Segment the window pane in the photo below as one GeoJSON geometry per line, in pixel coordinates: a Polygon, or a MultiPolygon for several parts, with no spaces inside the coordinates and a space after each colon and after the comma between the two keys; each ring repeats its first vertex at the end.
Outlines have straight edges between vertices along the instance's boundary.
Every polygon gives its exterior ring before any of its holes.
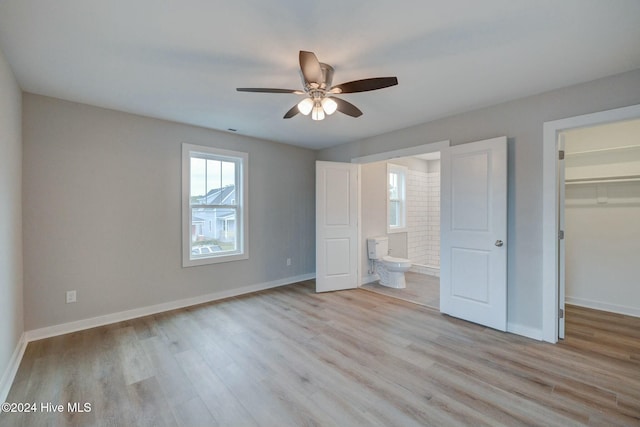
{"type": "Polygon", "coordinates": [[[202,203],[202,198],[206,193],[206,163],[205,159],[192,157],[190,168],[191,172],[190,179],[190,199],[192,204],[197,204],[202,203]]]}
{"type": "Polygon", "coordinates": [[[399,199],[398,182],[398,175],[395,173],[390,173],[389,176],[389,198],[391,199],[395,199],[395,200],[399,199]]]}
{"type": "Polygon", "coordinates": [[[221,167],[222,185],[220,193],[219,204],[226,205],[234,205],[238,204],[235,182],[236,176],[236,164],[233,162],[223,162],[221,167]]]}
{"type": "Polygon", "coordinates": [[[203,208],[193,207],[192,212],[191,237],[191,259],[200,258],[214,255],[220,252],[238,251],[236,227],[236,208],[203,208]]]}
{"type": "MultiPolygon", "coordinates": [[[[210,194],[214,191],[218,191],[220,187],[220,180],[221,162],[217,160],[207,160],[207,198],[210,199],[210,194]]],[[[206,202],[210,204],[209,200],[206,202]]]]}
{"type": "Polygon", "coordinates": [[[236,173],[235,168],[236,166],[234,162],[229,162],[223,161],[221,167],[222,187],[226,186],[235,185],[235,175],[236,173]]]}
{"type": "Polygon", "coordinates": [[[399,226],[399,210],[400,206],[398,201],[390,201],[389,204],[389,225],[395,227],[399,226]]]}
{"type": "Polygon", "coordinates": [[[191,205],[237,205],[235,178],[236,164],[232,162],[199,158],[192,157],[191,162],[191,205]]]}

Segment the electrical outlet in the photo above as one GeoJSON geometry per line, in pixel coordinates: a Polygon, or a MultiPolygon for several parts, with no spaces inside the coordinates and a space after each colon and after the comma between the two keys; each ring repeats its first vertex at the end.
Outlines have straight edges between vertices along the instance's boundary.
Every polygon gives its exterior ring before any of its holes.
{"type": "Polygon", "coordinates": [[[73,291],[67,291],[66,294],[66,303],[74,303],[77,301],[76,296],[76,290],[71,290],[73,291]]]}
{"type": "Polygon", "coordinates": [[[287,258],[286,260],[286,264],[287,266],[291,266],[291,258],[287,258]]]}

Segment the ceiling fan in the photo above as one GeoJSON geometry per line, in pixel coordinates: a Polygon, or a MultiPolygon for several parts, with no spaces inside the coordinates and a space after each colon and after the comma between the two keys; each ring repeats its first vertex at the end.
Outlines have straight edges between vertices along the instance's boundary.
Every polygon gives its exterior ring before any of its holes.
{"type": "Polygon", "coordinates": [[[332,86],[334,70],[330,65],[319,62],[315,54],[307,51],[299,51],[299,60],[303,83],[303,90],[264,88],[237,88],[237,91],[244,92],[273,93],[291,93],[307,96],[301,101],[295,105],[284,115],[283,119],[289,119],[300,113],[307,115],[311,114],[312,120],[323,120],[325,115],[332,115],[336,110],[352,117],[360,117],[363,113],[356,106],[332,95],[370,91],[397,85],[398,81],[396,77],[379,77],[352,81],[332,86]]]}

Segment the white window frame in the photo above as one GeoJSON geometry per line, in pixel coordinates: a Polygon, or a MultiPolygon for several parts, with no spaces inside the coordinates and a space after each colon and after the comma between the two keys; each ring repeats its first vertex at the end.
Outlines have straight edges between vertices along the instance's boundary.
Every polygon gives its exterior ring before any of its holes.
{"type": "Polygon", "coordinates": [[[189,267],[249,259],[248,244],[248,153],[221,149],[212,147],[182,143],[182,267],[189,267]],[[215,253],[208,257],[191,258],[191,235],[192,209],[190,203],[191,179],[191,157],[206,158],[215,160],[232,161],[236,163],[236,176],[235,181],[236,200],[240,201],[236,206],[236,218],[237,250],[218,253],[215,253]]]}
{"type": "Polygon", "coordinates": [[[408,169],[407,167],[390,163],[387,163],[387,186],[386,193],[387,233],[392,233],[407,232],[407,208],[406,193],[408,169]],[[399,202],[399,211],[398,213],[400,220],[398,225],[390,225],[391,217],[389,213],[392,200],[399,202]],[[398,175],[399,181],[398,185],[399,187],[399,199],[391,199],[390,189],[391,183],[390,176],[392,173],[398,175]]]}

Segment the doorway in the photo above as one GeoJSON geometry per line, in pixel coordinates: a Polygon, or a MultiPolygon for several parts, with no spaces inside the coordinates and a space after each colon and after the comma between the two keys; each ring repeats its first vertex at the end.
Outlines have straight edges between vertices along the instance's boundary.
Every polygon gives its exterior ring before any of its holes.
{"type": "Polygon", "coordinates": [[[361,268],[366,268],[361,285],[363,289],[379,293],[439,310],[440,283],[439,279],[440,263],[440,151],[405,157],[396,158],[361,165],[361,207],[363,212],[361,226],[362,239],[384,236],[388,238],[390,256],[411,260],[411,269],[405,273],[406,287],[398,289],[379,284],[376,270],[377,264],[365,258],[361,264],[361,268]]]}
{"type": "Polygon", "coordinates": [[[640,252],[640,151],[640,118],[591,127],[563,131],[560,136],[564,144],[564,203],[560,203],[564,220],[564,271],[566,314],[566,333],[570,335],[575,332],[576,320],[570,316],[575,313],[581,313],[573,317],[580,319],[585,310],[572,309],[569,305],[594,310],[640,317],[640,289],[637,285],[640,269],[637,259],[640,252]]]}
{"type": "Polygon", "coordinates": [[[559,190],[565,188],[559,184],[565,182],[561,174],[564,170],[559,152],[559,136],[565,131],[636,119],[640,118],[640,105],[626,107],[558,120],[544,123],[543,156],[543,254],[542,337],[544,341],[555,343],[559,338],[564,327],[564,298],[565,290],[562,281],[565,265],[560,243],[563,236],[561,230],[560,206],[564,204],[564,197],[559,190]]]}
{"type": "MultiPolygon", "coordinates": [[[[360,196],[362,212],[361,217],[362,228],[361,232],[360,269],[359,286],[364,289],[380,293],[400,299],[439,310],[440,283],[439,276],[439,255],[440,251],[439,230],[439,159],[441,150],[449,147],[450,142],[446,140],[352,159],[352,163],[360,164],[363,172],[360,196]],[[431,184],[431,209],[437,208],[437,217],[432,210],[430,231],[429,224],[419,224],[411,220],[410,229],[403,233],[392,233],[389,244],[392,256],[412,259],[412,269],[405,274],[407,289],[394,289],[379,285],[367,257],[366,238],[387,235],[387,212],[386,203],[387,193],[386,162],[406,164],[413,163],[415,172],[409,185],[419,187],[431,184]],[[416,243],[429,232],[432,238],[428,245],[416,243]],[[378,182],[367,184],[363,182],[372,179],[378,182]],[[437,187],[438,195],[434,191],[437,187]]],[[[428,195],[417,196],[426,206],[420,208],[428,209],[428,195]]],[[[409,216],[418,215],[423,212],[412,212],[409,216]]]]}
{"type": "MultiPolygon", "coordinates": [[[[507,138],[503,136],[449,147],[448,141],[355,159],[348,163],[316,161],[316,292],[323,292],[357,288],[362,282],[364,269],[352,267],[366,260],[366,240],[362,237],[360,198],[360,163],[403,157],[441,150],[441,252],[440,309],[441,313],[503,331],[507,329],[507,138]],[[357,198],[351,189],[357,180],[357,198]]],[[[389,277],[401,286],[403,277],[387,270],[379,270],[389,272],[389,277]]],[[[389,259],[385,263],[399,263],[403,269],[411,266],[406,261],[389,259]]]]}

